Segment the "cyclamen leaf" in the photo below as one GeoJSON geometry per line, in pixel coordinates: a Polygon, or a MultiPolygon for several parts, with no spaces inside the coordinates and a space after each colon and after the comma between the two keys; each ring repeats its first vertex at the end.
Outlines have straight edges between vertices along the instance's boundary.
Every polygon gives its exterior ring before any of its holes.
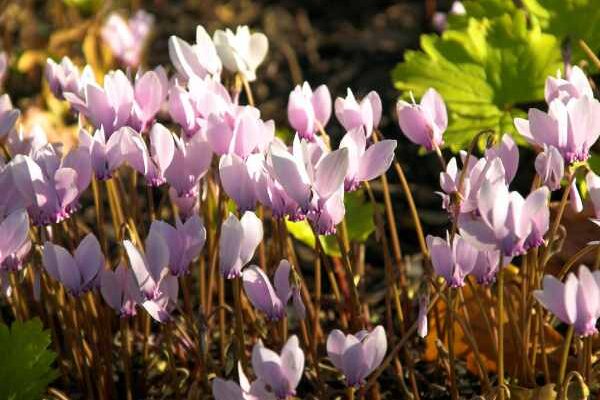
{"type": "Polygon", "coordinates": [[[51,367],[57,355],[48,349],[51,342],[50,333],[44,330],[41,321],[37,318],[23,322],[15,321],[9,329],[6,325],[0,324],[0,354],[2,354],[2,363],[0,363],[0,398],[18,400],[40,399],[47,386],[58,376],[58,371],[51,367]]]}
{"type": "MultiPolygon", "coordinates": [[[[554,75],[561,65],[559,42],[554,36],[543,33],[534,20],[529,28],[525,13],[516,9],[513,14],[504,14],[496,18],[466,19],[463,24],[456,23],[441,36],[430,34],[421,36],[422,51],[406,51],[405,61],[397,66],[392,74],[395,85],[407,97],[410,90],[419,98],[428,88],[433,87],[442,95],[447,106],[449,115],[449,126],[444,137],[446,144],[454,151],[464,148],[477,133],[484,129],[493,129],[498,132],[517,133],[512,123],[513,118],[525,114],[516,106],[543,100],[544,82],[548,75],[554,75]]],[[[515,134],[515,139],[523,143],[521,136],[515,134]]]]}

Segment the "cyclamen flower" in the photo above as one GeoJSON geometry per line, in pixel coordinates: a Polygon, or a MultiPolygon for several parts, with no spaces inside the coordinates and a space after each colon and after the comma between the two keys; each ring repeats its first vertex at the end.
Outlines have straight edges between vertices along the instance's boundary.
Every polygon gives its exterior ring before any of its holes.
{"type": "Polygon", "coordinates": [[[228,154],[222,156],[219,163],[219,175],[222,186],[227,195],[235,201],[240,212],[254,210],[257,201],[256,188],[257,183],[261,166],[265,156],[261,154],[252,154],[245,160],[234,154],[228,154]]]}
{"type": "Polygon", "coordinates": [[[265,347],[260,339],[255,345],[252,352],[252,367],[258,379],[264,383],[279,400],[285,399],[296,394],[296,389],[303,374],[305,358],[302,350],[299,346],[299,341],[296,335],[291,335],[279,354],[265,347]]]}
{"type": "Polygon", "coordinates": [[[135,68],[139,66],[141,62],[141,58],[144,47],[149,36],[154,22],[154,17],[150,14],[140,9],[127,21],[117,13],[112,13],[107,20],[102,28],[101,33],[102,38],[111,49],[114,55],[124,64],[129,67],[135,68]]]}
{"type": "MultiPolygon", "coordinates": [[[[150,143],[150,149],[149,153],[144,145],[144,151],[143,156],[145,160],[144,165],[144,170],[137,170],[145,177],[147,184],[154,187],[158,187],[166,182],[164,174],[170,165],[173,159],[175,151],[175,144],[172,133],[160,123],[155,123],[149,133],[150,143]]],[[[131,166],[135,169],[134,165],[131,166]]]]}
{"type": "Polygon", "coordinates": [[[353,92],[348,87],[346,98],[338,97],[335,101],[335,113],[338,120],[347,132],[362,127],[363,127],[367,137],[371,136],[373,129],[377,128],[381,119],[382,111],[382,104],[379,95],[374,91],[369,92],[359,103],[354,96],[353,92]]]}
{"type": "Polygon", "coordinates": [[[128,124],[134,129],[139,132],[145,132],[154,120],[167,98],[169,87],[167,75],[163,67],[159,66],[155,70],[142,73],[138,72],[135,79],[133,90],[134,99],[133,106],[128,124]]]}
{"type": "Polygon", "coordinates": [[[477,197],[477,207],[480,217],[476,218],[465,216],[459,222],[460,230],[463,237],[481,249],[487,250],[498,249],[506,256],[514,256],[522,254],[529,248],[540,246],[543,242],[543,236],[547,231],[549,218],[548,199],[549,191],[547,187],[542,187],[530,193],[525,200],[518,192],[510,192],[504,182],[498,182],[492,183],[486,180],[482,185],[477,197]]]}
{"type": "Polygon", "coordinates": [[[90,184],[92,171],[89,154],[85,148],[75,148],[61,160],[60,155],[54,147],[48,144],[37,150],[30,156],[17,155],[8,166],[21,196],[23,204],[27,209],[34,225],[46,225],[59,222],[67,218],[75,211],[78,206],[79,197],[90,184]]]}
{"type": "Polygon", "coordinates": [[[275,179],[272,165],[270,157],[267,157],[266,160],[260,160],[263,166],[259,166],[255,176],[256,180],[254,187],[257,200],[266,207],[270,209],[274,218],[281,219],[287,215],[290,220],[295,221],[304,219],[305,215],[300,211],[298,203],[288,196],[282,185],[275,179]]]}
{"type": "Polygon", "coordinates": [[[328,356],[334,366],[340,370],[346,377],[346,384],[351,387],[357,387],[363,385],[366,379],[382,362],[385,356],[387,349],[387,338],[383,327],[380,325],[370,332],[362,330],[353,335],[351,334],[345,335],[339,330],[333,330],[329,335],[327,341],[327,350],[328,356]]]}
{"type": "Polygon", "coordinates": [[[256,70],[264,59],[268,50],[268,39],[263,33],[250,33],[248,26],[238,26],[235,33],[229,29],[224,30],[216,30],[213,35],[213,42],[224,67],[234,73],[240,73],[249,82],[256,80],[256,70]]]}
{"type": "Polygon", "coordinates": [[[116,311],[122,318],[127,317],[131,317],[136,315],[136,306],[144,301],[134,274],[131,268],[127,268],[122,262],[114,271],[110,270],[102,270],[100,274],[100,288],[102,296],[108,305],[116,311]]]}
{"type": "Polygon", "coordinates": [[[564,176],[564,160],[559,151],[554,146],[544,146],[544,151],[538,154],[535,161],[535,168],[543,183],[545,185],[552,191],[560,189],[562,177],[564,176]]]}
{"type": "MultiPolygon", "coordinates": [[[[489,285],[495,282],[497,273],[499,270],[500,252],[496,250],[479,250],[474,266],[470,273],[471,275],[475,277],[478,284],[489,285]]],[[[510,264],[512,257],[504,256],[503,259],[503,268],[510,264]]]]}
{"type": "Polygon", "coordinates": [[[80,148],[85,149],[89,152],[91,160],[91,164],[97,179],[104,180],[111,178],[114,171],[118,169],[126,160],[131,151],[136,151],[129,148],[134,141],[130,138],[125,138],[122,136],[132,134],[124,129],[112,135],[107,141],[102,128],[95,131],[93,137],[84,129],[80,129],[79,136],[79,142],[80,148]]]}
{"type": "Polygon", "coordinates": [[[169,187],[169,197],[171,202],[176,206],[179,213],[179,217],[184,221],[190,218],[199,213],[199,202],[200,198],[198,193],[193,193],[181,196],[177,192],[173,187],[169,187]]]}
{"type": "Polygon", "coordinates": [[[539,302],[563,322],[574,326],[575,333],[583,337],[594,335],[597,331],[596,325],[598,317],[600,317],[600,289],[598,286],[600,283],[600,272],[596,271],[592,273],[586,266],[580,265],[578,276],[570,272],[564,284],[551,275],[545,275],[543,281],[543,290],[538,290],[534,291],[534,295],[539,302]]]}
{"type": "Polygon", "coordinates": [[[397,104],[397,114],[400,127],[405,136],[415,144],[424,146],[429,151],[438,148],[443,144],[443,134],[447,128],[448,124],[446,107],[442,98],[436,90],[430,88],[424,94],[419,105],[412,99],[412,104],[401,100],[397,104]]]}
{"type": "Polygon", "coordinates": [[[299,318],[304,318],[304,308],[298,287],[290,285],[290,280],[291,266],[287,260],[282,260],[279,264],[274,276],[274,288],[267,276],[262,269],[255,265],[252,265],[245,269],[242,274],[244,290],[249,299],[254,306],[266,314],[269,320],[274,321],[282,319],[286,315],[285,308],[288,302],[293,298],[295,311],[299,318]]]}
{"type": "Polygon", "coordinates": [[[196,44],[192,45],[181,39],[176,36],[169,37],[169,56],[178,73],[188,80],[193,77],[204,78],[208,76],[219,79],[222,68],[222,64],[220,60],[215,46],[211,38],[203,27],[199,25],[196,29],[196,44]]]}
{"type": "Polygon", "coordinates": [[[289,96],[287,110],[288,120],[290,124],[296,131],[301,138],[311,141],[313,141],[316,133],[325,127],[330,118],[332,106],[330,92],[326,85],[321,85],[313,91],[308,82],[304,82],[302,86],[297,85],[289,96]]]}
{"type": "Polygon", "coordinates": [[[23,210],[16,210],[9,214],[0,224],[0,271],[16,271],[20,269],[22,265],[22,261],[30,251],[31,247],[31,241],[29,237],[29,219],[27,213],[23,210]]]}
{"type": "Polygon", "coordinates": [[[34,152],[48,144],[48,138],[46,133],[40,125],[34,124],[30,130],[24,131],[22,125],[18,130],[14,129],[9,132],[7,139],[8,148],[13,157],[19,154],[24,155],[32,155],[34,152]]]}
{"type": "Polygon", "coordinates": [[[570,99],[584,97],[593,98],[593,92],[588,79],[584,72],[577,66],[572,66],[567,73],[567,79],[562,78],[559,71],[556,78],[551,76],[546,79],[545,86],[545,100],[549,105],[553,100],[558,99],[564,103],[567,104],[570,99]]]}
{"type": "Polygon", "coordinates": [[[541,147],[545,145],[553,146],[557,148],[567,163],[587,160],[591,146],[595,143],[600,135],[600,102],[593,98],[585,96],[577,98],[570,98],[566,104],[559,99],[552,100],[547,113],[531,108],[528,114],[528,120],[517,118],[513,121],[520,134],[524,136],[527,141],[541,147]]]}
{"type": "Polygon", "coordinates": [[[118,129],[126,125],[129,120],[134,102],[134,91],[130,81],[121,70],[109,72],[104,78],[104,83],[103,88],[94,82],[87,83],[83,90],[84,94],[83,98],[73,93],[65,92],[64,96],[75,110],[86,116],[96,129],[103,128],[107,138],[111,136],[118,129]]]}
{"type": "Polygon", "coordinates": [[[198,192],[198,186],[202,177],[204,176],[210,167],[212,156],[212,152],[207,142],[198,135],[187,139],[174,136],[175,148],[172,160],[164,172],[164,176],[171,188],[175,190],[178,196],[184,197],[195,196],[198,192]]]}
{"type": "Polygon", "coordinates": [[[176,276],[180,276],[189,272],[189,265],[200,253],[204,245],[206,238],[206,231],[199,216],[195,215],[182,223],[177,217],[175,227],[165,222],[158,220],[152,222],[150,231],[156,230],[163,238],[169,249],[169,265],[171,273],[176,276]]]}
{"type": "Polygon", "coordinates": [[[141,253],[128,239],[123,242],[130,264],[141,292],[143,300],[142,305],[151,316],[155,320],[162,323],[167,321],[171,318],[170,313],[177,299],[178,289],[178,281],[176,277],[171,274],[168,267],[170,259],[169,247],[161,234],[156,230],[151,229],[145,242],[145,254],[141,253]]]}
{"type": "Polygon", "coordinates": [[[44,245],[42,256],[42,262],[45,269],[50,276],[58,281],[60,281],[71,294],[78,296],[98,285],[98,281],[99,275],[104,266],[105,260],[98,241],[94,235],[90,233],[82,240],[73,254],[73,256],[64,248],[47,241],[44,245]]]}
{"type": "MultiPolygon", "coordinates": [[[[492,183],[497,182],[502,182],[508,184],[509,180],[504,167],[504,163],[509,163],[513,158],[503,160],[500,156],[490,159],[486,157],[478,159],[473,156],[469,156],[469,160],[462,186],[459,187],[462,171],[458,169],[456,158],[452,158],[447,165],[446,171],[440,173],[440,186],[444,192],[437,192],[442,198],[443,204],[443,208],[451,212],[451,217],[456,217],[455,213],[463,214],[474,212],[477,208],[477,196],[483,182],[487,181],[492,183]],[[452,199],[458,195],[460,198],[460,208],[457,210],[452,207],[454,204],[452,199]]],[[[461,154],[463,161],[463,166],[466,162],[466,153],[461,154]]]]}
{"type": "Polygon", "coordinates": [[[349,151],[345,147],[328,153],[317,143],[309,143],[301,140],[296,135],[291,153],[276,142],[271,145],[270,154],[274,175],[290,197],[297,202],[301,209],[308,214],[319,234],[330,234],[335,233],[335,227],[343,218],[345,212],[343,202],[343,183],[348,170],[349,162],[349,151]]]}
{"type": "Polygon", "coordinates": [[[269,392],[264,381],[258,379],[251,383],[249,381],[243,370],[241,363],[238,362],[238,368],[239,384],[231,380],[226,381],[220,378],[215,378],[212,382],[212,393],[215,399],[216,400],[275,400],[277,399],[273,393],[269,392]]]}
{"type": "Polygon", "coordinates": [[[2,138],[9,134],[13,129],[20,115],[20,111],[12,106],[12,103],[8,94],[3,94],[5,95],[0,96],[0,138],[2,138]]]}
{"type": "Polygon", "coordinates": [[[589,171],[586,176],[586,182],[588,191],[588,195],[592,203],[594,209],[594,213],[596,218],[600,218],[600,177],[593,172],[594,171],[589,171]]]}
{"type": "Polygon", "coordinates": [[[574,179],[571,183],[569,190],[569,201],[571,208],[573,212],[578,213],[582,211],[583,209],[583,203],[578,189],[576,180],[574,179]]]}
{"type": "Polygon", "coordinates": [[[242,158],[246,158],[252,153],[265,151],[274,138],[275,134],[274,122],[271,120],[265,122],[260,119],[260,111],[254,107],[248,106],[239,107],[231,114],[227,114],[220,116],[214,114],[208,115],[207,126],[207,139],[214,153],[219,155],[228,154],[235,154],[242,158]]]}
{"type": "Polygon", "coordinates": [[[474,269],[478,254],[475,248],[459,235],[455,235],[452,243],[448,232],[445,240],[441,238],[429,235],[426,240],[431,256],[431,260],[436,273],[444,278],[449,286],[455,288],[463,286],[465,277],[474,269]]]}
{"type": "Polygon", "coordinates": [[[248,211],[244,213],[240,221],[232,214],[224,221],[221,230],[219,249],[220,273],[227,279],[232,279],[242,276],[242,269],[253,257],[256,249],[263,238],[263,228],[261,220],[253,213],[248,211]]]}
{"type": "Polygon", "coordinates": [[[83,99],[85,95],[84,88],[86,84],[95,82],[95,78],[92,70],[90,66],[86,65],[81,73],[68,57],[61,58],[60,65],[48,57],[45,67],[44,75],[49,85],[50,90],[57,99],[64,100],[64,93],[70,93],[83,99]]]}
{"type": "Polygon", "coordinates": [[[397,145],[396,140],[385,140],[373,144],[366,149],[366,140],[363,128],[359,127],[348,132],[342,139],[340,143],[340,148],[347,148],[349,161],[347,173],[344,182],[344,187],[346,191],[352,191],[357,189],[362,181],[369,181],[383,175],[389,168],[394,158],[394,151],[397,145]]]}
{"type": "Polygon", "coordinates": [[[235,115],[239,114],[238,106],[234,104],[227,90],[221,83],[216,81],[209,77],[202,79],[192,75],[187,83],[187,87],[181,86],[177,80],[172,86],[169,91],[169,113],[174,122],[181,126],[186,137],[191,137],[197,135],[202,136],[203,140],[207,140],[208,117],[213,114],[218,122],[222,122],[222,118],[228,115],[227,121],[231,123],[235,115]]]}

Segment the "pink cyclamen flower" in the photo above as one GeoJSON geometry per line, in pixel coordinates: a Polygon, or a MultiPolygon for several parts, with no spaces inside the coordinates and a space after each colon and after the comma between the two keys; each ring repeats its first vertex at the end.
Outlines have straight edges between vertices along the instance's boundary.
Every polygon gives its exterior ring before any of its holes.
{"type": "Polygon", "coordinates": [[[256,249],[263,238],[263,228],[261,220],[252,212],[246,211],[239,221],[232,213],[222,224],[219,249],[220,273],[227,279],[232,279],[242,276],[242,269],[253,257],[256,249]]]}
{"type": "Polygon", "coordinates": [[[145,254],[139,250],[128,240],[123,241],[124,246],[131,266],[143,298],[142,305],[151,316],[155,320],[162,323],[167,321],[171,318],[170,314],[177,299],[178,289],[178,281],[176,277],[171,274],[168,267],[170,260],[169,248],[163,236],[156,230],[151,229],[145,242],[145,254]]]}
{"type": "Polygon", "coordinates": [[[83,99],[85,95],[84,90],[85,84],[95,82],[95,78],[92,70],[90,66],[86,65],[81,73],[68,57],[64,56],[58,64],[48,57],[45,67],[44,75],[49,85],[50,90],[57,99],[64,100],[64,93],[70,93],[83,99]]]}
{"type": "Polygon", "coordinates": [[[549,215],[548,202],[549,189],[544,186],[530,193],[525,200],[517,191],[509,192],[508,188],[504,182],[498,182],[492,183],[486,180],[482,185],[477,197],[477,207],[480,217],[470,217],[466,216],[459,221],[460,230],[463,237],[481,249],[487,250],[498,249],[506,256],[514,256],[522,254],[529,248],[540,246],[543,242],[543,235],[547,232],[549,215]]]}
{"type": "Polygon", "coordinates": [[[520,118],[514,120],[515,125],[520,134],[531,143],[542,147],[546,145],[553,146],[557,148],[567,163],[587,160],[591,146],[595,143],[600,135],[600,102],[593,98],[585,96],[577,98],[570,98],[566,104],[557,98],[551,101],[548,112],[546,113],[537,109],[529,108],[528,120],[520,118]]]}
{"type": "Polygon", "coordinates": [[[442,98],[436,90],[431,88],[426,91],[421,100],[420,104],[417,105],[413,97],[412,104],[402,100],[398,101],[396,108],[400,127],[405,136],[415,144],[424,146],[429,151],[438,148],[443,144],[443,135],[448,125],[447,112],[445,104],[442,98]]]}
{"type": "Polygon", "coordinates": [[[187,80],[193,77],[204,78],[207,76],[219,78],[222,70],[222,64],[217,52],[216,48],[210,36],[202,26],[198,25],[196,29],[196,44],[192,45],[176,36],[169,37],[169,56],[178,73],[187,80]]]}
{"type": "Polygon", "coordinates": [[[373,129],[377,128],[381,119],[382,111],[382,104],[379,95],[374,91],[369,92],[359,103],[354,96],[353,92],[348,87],[346,98],[338,97],[335,101],[335,113],[338,120],[347,132],[362,127],[363,127],[367,137],[371,136],[373,129]]]}
{"type": "Polygon", "coordinates": [[[239,384],[231,380],[224,380],[220,378],[215,378],[212,382],[212,393],[215,399],[216,400],[276,400],[277,398],[267,387],[264,381],[258,379],[251,383],[249,381],[243,370],[241,363],[238,362],[238,368],[239,384]]]}
{"type": "Polygon", "coordinates": [[[267,157],[265,160],[261,160],[262,164],[256,173],[255,194],[258,201],[266,207],[270,209],[274,218],[281,219],[287,215],[290,220],[295,221],[303,219],[305,216],[299,209],[298,203],[288,196],[283,187],[276,179],[273,170],[271,158],[267,157]]]}
{"type": "Polygon", "coordinates": [[[164,174],[170,165],[173,159],[175,151],[174,135],[163,125],[159,123],[155,123],[149,132],[150,144],[150,151],[143,156],[147,158],[144,171],[137,171],[143,174],[146,180],[147,184],[154,187],[158,187],[166,182],[164,174]]]}
{"type": "Polygon", "coordinates": [[[578,272],[578,276],[570,272],[564,284],[552,275],[545,275],[543,281],[543,290],[538,290],[534,291],[534,295],[539,302],[563,322],[574,326],[576,334],[585,337],[593,335],[597,332],[596,323],[600,313],[600,272],[596,271],[592,273],[586,266],[581,265],[578,272]]]}
{"type": "Polygon", "coordinates": [[[366,140],[363,128],[359,127],[348,132],[342,139],[340,143],[340,148],[347,148],[349,161],[347,174],[345,178],[344,185],[346,191],[352,191],[357,189],[362,181],[369,181],[383,175],[389,168],[394,158],[394,153],[397,143],[395,140],[385,140],[373,144],[367,148],[366,145],[366,140]]]}
{"type": "Polygon", "coordinates": [[[188,139],[174,136],[175,148],[172,160],[164,174],[168,184],[175,190],[178,196],[184,197],[195,196],[199,190],[198,186],[202,177],[204,176],[210,167],[212,156],[212,152],[209,145],[199,134],[188,139]]]}
{"type": "Polygon", "coordinates": [[[296,135],[291,153],[284,147],[274,142],[271,146],[269,156],[271,160],[275,177],[283,187],[290,198],[297,202],[300,207],[311,219],[319,234],[331,234],[335,233],[336,226],[343,218],[345,211],[343,202],[344,182],[349,166],[349,152],[347,148],[341,148],[331,152],[327,151],[317,143],[302,142],[296,135]]]}
{"type": "Polygon", "coordinates": [[[104,258],[98,241],[94,235],[90,233],[82,240],[72,255],[64,248],[47,241],[43,247],[42,262],[47,273],[53,278],[62,283],[71,294],[78,296],[97,286],[99,275],[104,266],[104,258]]]}
{"type": "MultiPolygon", "coordinates": [[[[191,137],[195,135],[200,135],[207,141],[208,118],[211,114],[217,117],[212,123],[223,122],[223,118],[228,118],[225,122],[232,123],[232,119],[242,111],[238,107],[232,100],[230,94],[224,86],[210,77],[200,78],[193,76],[187,81],[186,86],[182,86],[180,82],[176,79],[169,90],[169,113],[174,122],[181,126],[186,137],[191,137]]],[[[258,110],[254,113],[259,117],[258,110]]],[[[227,139],[229,142],[229,135],[227,139]]]]}
{"type": "Polygon", "coordinates": [[[219,175],[222,187],[230,198],[234,200],[240,212],[250,211],[255,209],[257,199],[256,192],[256,187],[259,176],[259,172],[265,155],[259,154],[252,154],[245,160],[234,154],[222,155],[219,164],[219,175]]]}
{"type": "Polygon", "coordinates": [[[111,49],[116,58],[120,60],[126,67],[137,68],[141,62],[142,53],[154,23],[154,17],[150,14],[140,9],[127,21],[117,13],[112,13],[107,20],[101,30],[101,36],[104,41],[111,49]]]}
{"type": "MultiPolygon", "coordinates": [[[[85,129],[81,128],[79,134],[79,144],[82,149],[87,149],[90,155],[91,163],[96,179],[103,180],[111,178],[113,173],[125,162],[130,150],[128,150],[130,140],[123,140],[123,134],[116,133],[107,140],[102,128],[95,131],[92,137],[85,129]]],[[[130,132],[123,132],[128,136],[130,132]]]]}
{"type": "MultiPolygon", "coordinates": [[[[484,181],[495,182],[500,181],[509,184],[514,177],[518,166],[518,150],[511,137],[505,134],[499,145],[486,151],[485,157],[478,159],[472,155],[468,156],[467,170],[461,187],[459,188],[462,172],[457,166],[456,158],[452,158],[447,165],[446,171],[440,173],[440,183],[443,193],[439,193],[443,201],[443,208],[451,212],[453,217],[455,213],[469,213],[477,209],[477,195],[481,186],[484,181]],[[451,210],[452,197],[460,193],[460,210],[451,210]]],[[[461,156],[464,165],[467,159],[467,154],[463,152],[461,156]]]]}
{"type": "Polygon", "coordinates": [[[313,91],[308,82],[304,82],[302,86],[297,85],[289,96],[287,110],[288,120],[290,124],[296,131],[301,138],[311,141],[313,141],[316,133],[325,127],[330,118],[332,105],[330,92],[326,85],[321,85],[313,91]]]}
{"type": "Polygon", "coordinates": [[[600,177],[593,172],[594,171],[589,171],[586,176],[586,182],[588,191],[588,195],[592,203],[594,209],[594,213],[596,218],[600,218],[600,177]]]}
{"type": "Polygon", "coordinates": [[[102,270],[100,274],[100,287],[101,293],[106,303],[118,313],[122,318],[136,316],[136,306],[144,301],[143,300],[138,283],[132,269],[126,267],[122,262],[114,271],[110,270],[102,270]]]}
{"type": "Polygon", "coordinates": [[[564,175],[564,159],[558,150],[553,146],[544,146],[544,151],[538,154],[535,161],[535,168],[543,183],[545,185],[552,191],[560,189],[561,185],[561,181],[564,175]]]}
{"type": "Polygon", "coordinates": [[[366,379],[382,362],[385,356],[387,349],[387,340],[384,328],[380,324],[370,332],[363,330],[359,331],[354,335],[350,334],[346,335],[339,330],[333,330],[329,335],[327,341],[327,350],[328,356],[334,366],[340,370],[345,376],[347,385],[351,387],[357,387],[363,385],[366,379]]]}
{"type": "Polygon", "coordinates": [[[139,132],[145,132],[149,126],[153,123],[156,115],[157,115],[167,98],[169,85],[166,72],[162,66],[158,66],[155,70],[142,73],[138,72],[135,79],[134,88],[134,101],[132,111],[129,122],[130,126],[139,132]]]}
{"type": "Polygon", "coordinates": [[[177,208],[180,218],[185,221],[190,218],[199,213],[200,207],[200,198],[198,193],[193,193],[182,196],[180,196],[174,188],[170,187],[168,191],[170,200],[177,208]]]}
{"type": "Polygon", "coordinates": [[[275,131],[274,122],[271,120],[264,122],[260,117],[260,111],[254,107],[248,106],[245,106],[236,108],[231,114],[227,113],[220,116],[214,114],[208,115],[206,132],[208,141],[214,153],[219,155],[228,154],[235,154],[244,159],[253,153],[265,151],[275,136],[275,131]]]}
{"type": "Polygon", "coordinates": [[[61,155],[52,145],[48,144],[35,151],[31,156],[17,155],[7,167],[10,171],[21,196],[23,205],[28,211],[33,223],[37,225],[46,225],[59,222],[69,217],[79,207],[79,198],[89,185],[92,177],[92,170],[88,151],[83,148],[77,148],[71,151],[61,160],[61,155]]]}
{"type": "Polygon", "coordinates": [[[291,335],[279,354],[265,347],[260,339],[255,345],[252,352],[252,363],[253,369],[258,379],[263,382],[270,389],[277,399],[282,400],[295,395],[297,387],[303,374],[305,358],[303,351],[299,346],[299,341],[296,335],[291,335]]]}
{"type": "Polygon", "coordinates": [[[266,314],[268,319],[272,321],[276,321],[281,319],[286,315],[285,308],[289,301],[293,298],[295,311],[298,316],[303,318],[304,312],[304,308],[298,287],[290,284],[290,275],[292,268],[287,260],[281,260],[274,276],[274,288],[265,273],[259,266],[252,265],[245,269],[242,274],[244,290],[249,299],[254,306],[266,314]]]}
{"type": "Polygon", "coordinates": [[[29,237],[29,219],[25,210],[15,210],[4,218],[0,224],[0,270],[6,272],[19,270],[22,266],[22,261],[29,252],[31,248],[31,241],[29,237]]]}
{"type": "Polygon", "coordinates": [[[194,215],[183,223],[177,217],[175,227],[163,221],[157,220],[152,222],[150,230],[155,230],[162,236],[168,247],[169,251],[169,267],[172,274],[176,276],[180,276],[189,272],[189,265],[200,253],[204,245],[206,238],[206,231],[199,216],[194,215]]]}
{"type": "Polygon", "coordinates": [[[474,269],[478,253],[474,247],[459,235],[455,235],[451,244],[449,232],[445,240],[441,238],[429,235],[426,239],[431,256],[433,266],[436,273],[444,278],[449,286],[455,288],[463,286],[465,277],[474,269]]]}
{"type": "Polygon", "coordinates": [[[20,111],[12,106],[12,102],[8,94],[3,94],[5,95],[0,96],[0,138],[2,138],[9,134],[13,129],[20,115],[20,111]]]}
{"type": "Polygon", "coordinates": [[[85,85],[83,89],[83,97],[73,93],[65,92],[64,96],[75,110],[86,116],[96,129],[103,128],[107,137],[128,123],[134,103],[134,92],[132,84],[127,77],[121,70],[109,72],[104,78],[104,84],[101,88],[96,82],[90,82],[85,85]]]}
{"type": "Polygon", "coordinates": [[[558,99],[564,103],[567,104],[570,99],[584,97],[593,98],[593,92],[588,79],[584,72],[577,66],[572,66],[567,73],[567,79],[562,78],[559,71],[556,78],[551,76],[546,79],[545,86],[545,100],[549,105],[553,100],[558,99]]]}
{"type": "MultiPolygon", "coordinates": [[[[496,250],[479,250],[474,266],[470,273],[471,275],[475,277],[478,284],[489,285],[495,282],[497,273],[499,270],[500,252],[496,250]]],[[[512,257],[505,256],[503,259],[503,263],[502,267],[506,267],[512,261],[512,257]]]]}

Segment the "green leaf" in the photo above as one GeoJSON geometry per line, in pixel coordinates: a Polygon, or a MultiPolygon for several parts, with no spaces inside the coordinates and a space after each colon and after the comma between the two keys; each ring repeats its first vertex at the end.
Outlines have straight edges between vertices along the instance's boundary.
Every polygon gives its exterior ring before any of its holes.
{"type": "Polygon", "coordinates": [[[41,321],[36,318],[22,323],[17,321],[13,323],[10,329],[4,324],[0,324],[0,352],[1,356],[0,369],[0,398],[16,400],[42,399],[42,395],[49,383],[53,381],[58,375],[57,371],[51,367],[55,359],[55,353],[47,349],[51,342],[49,331],[44,331],[41,321]]]}
{"type": "MultiPolygon", "coordinates": [[[[395,85],[407,98],[409,90],[419,97],[430,87],[435,88],[445,100],[449,115],[449,126],[445,136],[445,142],[454,151],[464,148],[479,131],[486,129],[515,134],[513,119],[524,114],[519,105],[543,100],[544,81],[548,75],[554,75],[561,65],[559,44],[556,38],[542,32],[539,25],[533,20],[530,27],[524,12],[515,9],[512,14],[505,13],[493,18],[465,18],[455,21],[441,37],[435,34],[421,35],[421,51],[406,51],[404,62],[397,65],[392,74],[395,85]]],[[[519,135],[515,135],[516,141],[523,142],[519,135]]]]}
{"type": "MultiPolygon", "coordinates": [[[[362,190],[345,194],[344,202],[346,210],[345,217],[349,240],[362,243],[366,241],[370,235],[375,230],[375,226],[373,217],[374,213],[374,205],[366,201],[362,190]]],[[[298,240],[314,249],[316,241],[310,225],[306,220],[302,221],[294,222],[286,220],[286,225],[289,232],[298,240]]],[[[336,237],[332,235],[325,236],[320,234],[319,238],[323,249],[326,255],[337,257],[341,256],[336,237]]]]}

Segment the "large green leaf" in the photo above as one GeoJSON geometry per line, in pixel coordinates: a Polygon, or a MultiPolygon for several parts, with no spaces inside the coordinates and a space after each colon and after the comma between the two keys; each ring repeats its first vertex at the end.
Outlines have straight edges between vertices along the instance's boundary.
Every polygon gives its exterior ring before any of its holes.
{"type": "MultiPolygon", "coordinates": [[[[361,190],[355,192],[347,193],[344,199],[344,204],[346,209],[345,218],[349,240],[359,242],[364,242],[375,229],[374,218],[374,207],[372,203],[365,201],[364,194],[361,190]]],[[[286,219],[286,225],[289,232],[298,240],[314,249],[316,240],[308,221],[293,222],[286,219]]],[[[325,253],[330,256],[340,257],[341,256],[336,237],[331,235],[327,236],[319,235],[320,241],[325,253]]]]}
{"type": "MultiPolygon", "coordinates": [[[[438,90],[446,102],[449,114],[449,127],[445,136],[445,143],[455,151],[466,146],[477,133],[484,129],[492,129],[499,132],[515,133],[513,118],[524,114],[519,105],[543,100],[544,78],[557,72],[561,65],[559,42],[554,36],[543,33],[535,20],[529,25],[524,12],[516,9],[511,13],[505,13],[493,18],[467,18],[461,23],[455,23],[441,36],[430,34],[421,36],[421,51],[406,51],[404,62],[399,64],[392,73],[395,86],[408,96],[408,90],[420,97],[430,86],[438,90]]],[[[521,140],[517,134],[516,139],[521,140]]]]}
{"type": "Polygon", "coordinates": [[[43,331],[42,324],[39,319],[33,319],[23,323],[14,321],[10,329],[4,324],[0,324],[0,398],[14,400],[25,400],[40,399],[49,383],[59,375],[51,366],[55,359],[55,354],[47,349],[51,342],[49,331],[43,331]]]}

